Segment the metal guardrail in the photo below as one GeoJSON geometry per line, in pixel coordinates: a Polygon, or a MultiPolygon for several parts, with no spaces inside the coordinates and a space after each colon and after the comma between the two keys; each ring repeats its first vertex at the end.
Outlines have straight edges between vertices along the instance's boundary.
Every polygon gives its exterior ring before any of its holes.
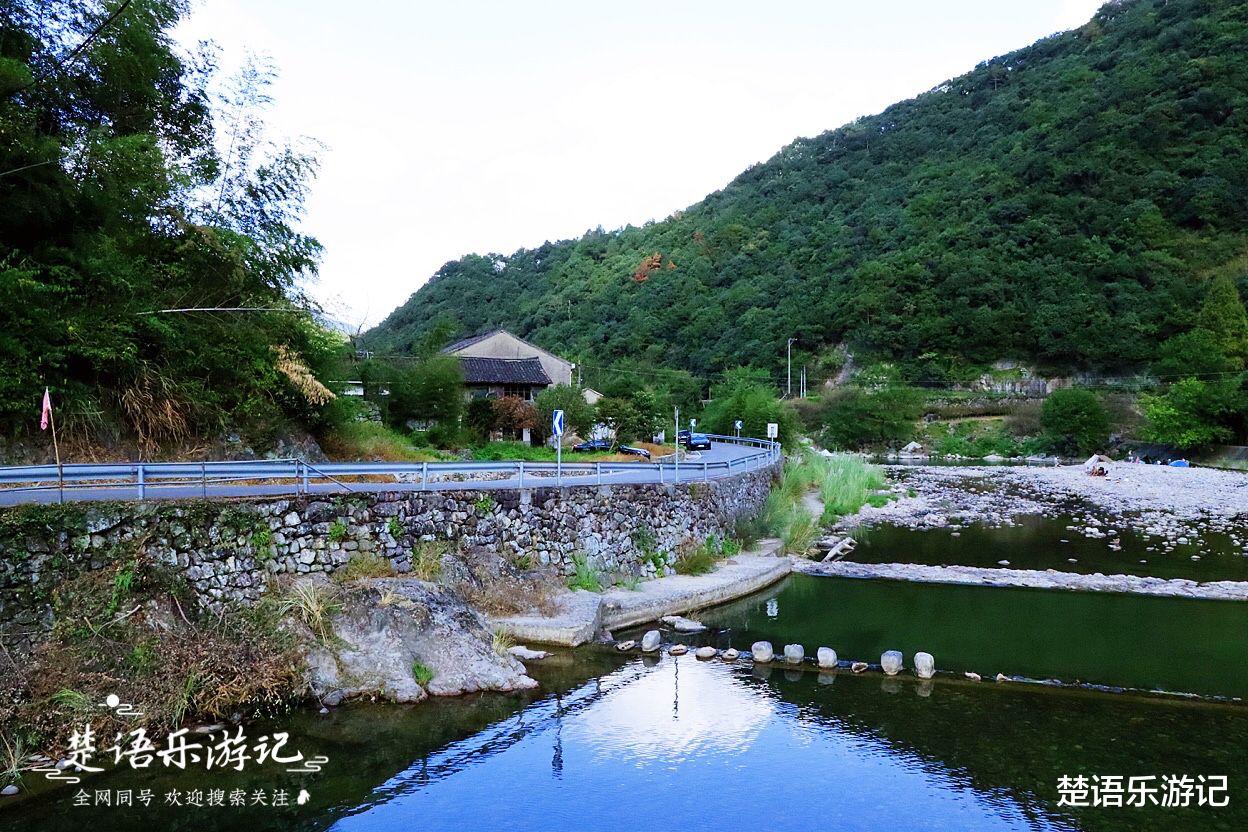
{"type": "Polygon", "coordinates": [[[686,455],[683,461],[666,457],[656,462],[530,462],[518,461],[480,462],[467,461],[406,463],[369,462],[312,464],[297,459],[209,462],[166,462],[96,463],[0,467],[0,497],[24,493],[71,492],[76,490],[106,489],[108,499],[145,499],[171,488],[196,489],[206,498],[210,487],[245,483],[266,486],[290,484],[294,493],[308,493],[312,486],[329,483],[351,492],[353,485],[374,485],[379,483],[346,483],[346,478],[389,477],[396,486],[427,490],[432,485],[450,483],[465,490],[487,487],[498,488],[505,481],[520,489],[547,486],[610,484],[614,479],[622,484],[668,484],[706,480],[766,466],[782,458],[780,445],[775,441],[711,435],[713,441],[756,448],[757,452],[727,460],[701,461],[686,455]],[[619,479],[622,474],[634,475],[652,472],[653,477],[619,479]]]}

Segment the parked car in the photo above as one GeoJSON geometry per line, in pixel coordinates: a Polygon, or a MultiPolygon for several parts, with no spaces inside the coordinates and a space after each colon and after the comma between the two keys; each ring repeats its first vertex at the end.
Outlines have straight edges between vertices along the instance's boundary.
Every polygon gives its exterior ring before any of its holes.
{"type": "Polygon", "coordinates": [[[691,433],[688,437],[683,440],[686,448],[690,450],[710,450],[711,446],[711,442],[708,436],[702,433],[691,433]]]}
{"type": "Polygon", "coordinates": [[[602,439],[594,439],[579,443],[572,446],[571,450],[578,452],[610,451],[613,443],[610,439],[600,438],[602,439]]]}
{"type": "Polygon", "coordinates": [[[678,442],[682,444],[687,444],[691,435],[691,431],[687,429],[678,431],[677,437],[678,442]]]}
{"type": "Polygon", "coordinates": [[[634,455],[642,457],[646,459],[650,459],[651,455],[649,451],[644,448],[622,445],[618,449],[619,453],[629,455],[634,455]]]}

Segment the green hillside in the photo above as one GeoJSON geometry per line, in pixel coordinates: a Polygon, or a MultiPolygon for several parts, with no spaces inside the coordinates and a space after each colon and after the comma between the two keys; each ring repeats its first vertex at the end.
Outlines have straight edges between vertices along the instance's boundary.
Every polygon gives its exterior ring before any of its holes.
{"type": "Polygon", "coordinates": [[[740,363],[777,368],[790,335],[812,354],[844,342],[860,355],[898,359],[912,378],[941,379],[1000,358],[1020,358],[1053,368],[1121,369],[1148,364],[1162,339],[1190,328],[1212,277],[1248,275],[1248,3],[1205,0],[1127,0],[1106,4],[1087,25],[993,60],[918,97],[814,138],[798,140],[695,205],[662,221],[500,255],[470,255],[449,263],[365,338],[378,351],[408,351],[439,324],[466,335],[500,325],[598,367],[625,358],[709,374],[740,363]]]}

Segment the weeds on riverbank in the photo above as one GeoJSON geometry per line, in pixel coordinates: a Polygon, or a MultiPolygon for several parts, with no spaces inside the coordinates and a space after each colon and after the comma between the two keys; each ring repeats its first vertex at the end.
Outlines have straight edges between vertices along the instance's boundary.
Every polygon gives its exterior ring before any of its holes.
{"type": "Polygon", "coordinates": [[[573,555],[574,575],[569,578],[567,582],[568,588],[573,590],[582,589],[596,593],[604,591],[600,573],[590,564],[587,556],[583,553],[577,553],[573,555]]]}
{"type": "Polygon", "coordinates": [[[355,552],[349,559],[346,564],[333,575],[334,580],[343,583],[366,578],[375,578],[392,577],[395,573],[394,566],[388,558],[371,552],[355,552]]]}
{"type": "Polygon", "coordinates": [[[62,752],[73,724],[89,720],[100,737],[144,726],[153,736],[175,728],[184,720],[232,718],[236,715],[275,715],[300,698],[303,692],[302,662],[294,648],[293,637],[280,626],[280,614],[274,603],[221,615],[197,614],[191,592],[181,578],[138,551],[113,566],[65,579],[52,595],[53,628],[22,662],[6,655],[0,657],[7,665],[0,672],[0,777],[6,777],[15,749],[62,752]],[[96,706],[112,693],[144,715],[140,719],[119,718],[110,710],[96,706]]]}
{"type": "Polygon", "coordinates": [[[782,539],[786,553],[804,554],[819,536],[821,526],[830,525],[841,517],[856,512],[868,503],[887,502],[889,495],[882,491],[886,484],[882,469],[851,455],[826,456],[805,450],[801,456],[786,463],[779,483],[769,495],[760,514],[758,524],[739,524],[747,536],[760,528],[765,533],[782,539]],[[816,491],[823,508],[819,516],[814,516],[806,504],[806,497],[812,491],[816,491]]]}

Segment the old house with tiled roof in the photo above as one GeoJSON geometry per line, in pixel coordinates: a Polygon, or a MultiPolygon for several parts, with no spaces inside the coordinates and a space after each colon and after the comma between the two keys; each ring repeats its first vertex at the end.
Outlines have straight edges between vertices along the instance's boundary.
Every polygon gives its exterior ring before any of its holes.
{"type": "Polygon", "coordinates": [[[502,329],[454,342],[443,349],[443,353],[458,357],[463,374],[465,387],[471,397],[515,397],[530,401],[545,388],[555,384],[572,385],[575,365],[502,329]]]}

